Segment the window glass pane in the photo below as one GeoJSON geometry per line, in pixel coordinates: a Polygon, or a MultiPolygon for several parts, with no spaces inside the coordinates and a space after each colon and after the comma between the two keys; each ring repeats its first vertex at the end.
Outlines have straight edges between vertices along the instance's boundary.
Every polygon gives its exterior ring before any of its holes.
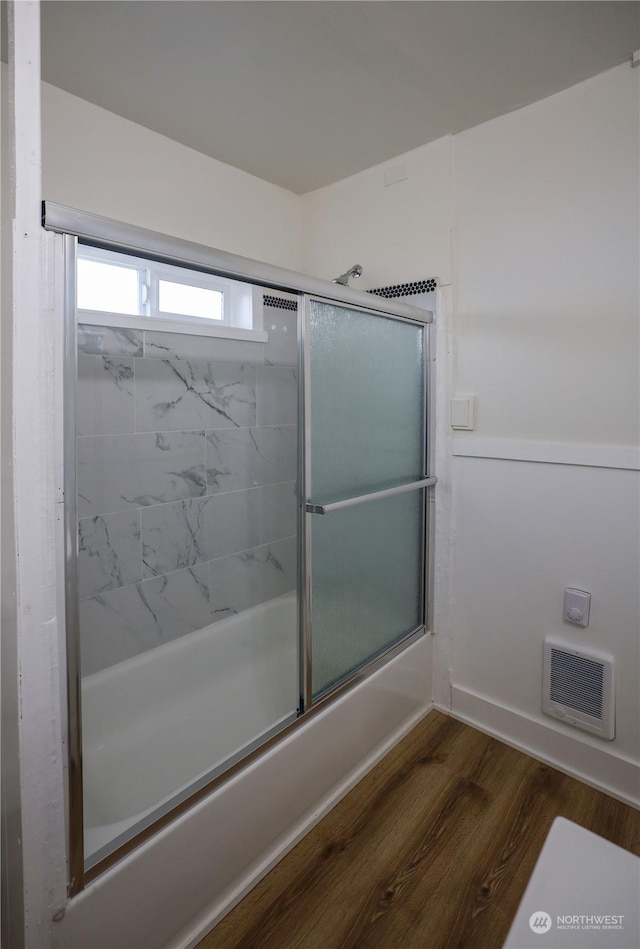
{"type": "Polygon", "coordinates": [[[192,286],[164,280],[159,280],[159,311],[165,313],[174,313],[189,316],[219,320],[223,318],[222,306],[223,300],[223,295],[221,291],[192,286]]]}
{"type": "Polygon", "coordinates": [[[103,311],[126,314],[139,314],[139,293],[138,289],[139,273],[137,269],[80,258],[77,262],[77,305],[79,309],[103,311]]]}
{"type": "Polygon", "coordinates": [[[90,867],[215,777],[296,717],[299,699],[297,421],[296,377],[293,368],[265,367],[259,346],[241,342],[242,362],[237,362],[238,342],[208,335],[219,328],[200,320],[196,334],[152,333],[146,353],[134,345],[140,334],[120,324],[133,322],[118,316],[107,326],[91,325],[91,346],[77,358],[77,571],[71,579],[77,593],[82,687],[82,773],[85,858],[90,867]],[[113,341],[134,343],[119,351],[113,341]],[[157,358],[169,347],[170,360],[157,358]]]}

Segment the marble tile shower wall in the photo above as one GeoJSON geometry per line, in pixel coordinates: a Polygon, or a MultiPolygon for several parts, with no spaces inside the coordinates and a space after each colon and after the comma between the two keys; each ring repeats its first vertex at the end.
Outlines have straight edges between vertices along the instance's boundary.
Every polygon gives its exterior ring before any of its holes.
{"type": "Polygon", "coordinates": [[[77,461],[79,617],[83,675],[96,672],[296,588],[297,364],[296,313],[265,306],[266,343],[82,325],[78,329],[77,461]]]}

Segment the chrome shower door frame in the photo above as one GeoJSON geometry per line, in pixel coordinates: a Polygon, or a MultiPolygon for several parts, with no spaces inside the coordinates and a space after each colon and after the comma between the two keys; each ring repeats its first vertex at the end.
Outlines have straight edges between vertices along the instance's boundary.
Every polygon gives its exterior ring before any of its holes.
{"type": "MultiPolygon", "coordinates": [[[[422,490],[424,497],[422,535],[423,560],[426,574],[431,572],[432,527],[429,523],[429,497],[433,484],[432,420],[429,393],[429,327],[433,315],[403,302],[386,300],[368,293],[161,234],[46,202],[43,208],[43,227],[63,236],[65,305],[64,344],[64,536],[68,730],[67,749],[69,770],[68,791],[68,834],[69,896],[73,896],[137,846],[237,772],[341,692],[367,676],[425,632],[423,624],[313,701],[311,685],[311,573],[310,518],[317,516],[306,512],[306,501],[311,499],[309,457],[311,432],[309,390],[309,339],[308,326],[310,301],[315,300],[422,326],[424,337],[424,417],[426,429],[423,479],[404,490],[422,490]],[[250,283],[255,286],[298,295],[298,435],[298,573],[300,669],[300,701],[297,720],[286,725],[226,771],[194,789],[155,820],[97,863],[86,867],[84,855],[82,753],[81,663],[78,621],[77,560],[78,551],[76,466],[77,462],[76,424],[77,384],[76,256],[78,240],[100,247],[250,283]]],[[[427,616],[423,599],[423,619],[427,616]]]]}
{"type": "Polygon", "coordinates": [[[64,470],[63,474],[64,496],[65,621],[66,625],[67,696],[68,722],[69,808],[68,832],[69,842],[69,896],[77,894],[84,887],[84,815],[82,729],[81,662],[78,610],[77,561],[78,554],[77,495],[77,341],[76,295],[77,237],[64,234],[64,285],[65,303],[63,357],[64,370],[63,413],[64,470]]]}

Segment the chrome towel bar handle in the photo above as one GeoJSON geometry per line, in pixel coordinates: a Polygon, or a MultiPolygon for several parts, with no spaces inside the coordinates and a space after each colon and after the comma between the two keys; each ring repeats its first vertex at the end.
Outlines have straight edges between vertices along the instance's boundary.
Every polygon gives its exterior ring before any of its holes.
{"type": "Polygon", "coordinates": [[[432,486],[437,483],[437,477],[429,477],[420,480],[365,494],[325,504],[318,504],[311,501],[305,502],[305,509],[307,513],[324,515],[329,513],[372,501],[379,500],[389,497],[432,486]]]}

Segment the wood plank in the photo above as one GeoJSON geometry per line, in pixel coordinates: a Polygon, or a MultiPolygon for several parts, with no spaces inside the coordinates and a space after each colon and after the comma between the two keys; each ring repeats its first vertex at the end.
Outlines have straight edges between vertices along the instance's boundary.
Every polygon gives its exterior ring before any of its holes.
{"type": "Polygon", "coordinates": [[[640,815],[635,810],[490,737],[439,712],[432,712],[357,785],[199,944],[198,949],[406,949],[499,948],[503,943],[553,818],[563,816],[636,853],[640,853],[640,815]]]}

